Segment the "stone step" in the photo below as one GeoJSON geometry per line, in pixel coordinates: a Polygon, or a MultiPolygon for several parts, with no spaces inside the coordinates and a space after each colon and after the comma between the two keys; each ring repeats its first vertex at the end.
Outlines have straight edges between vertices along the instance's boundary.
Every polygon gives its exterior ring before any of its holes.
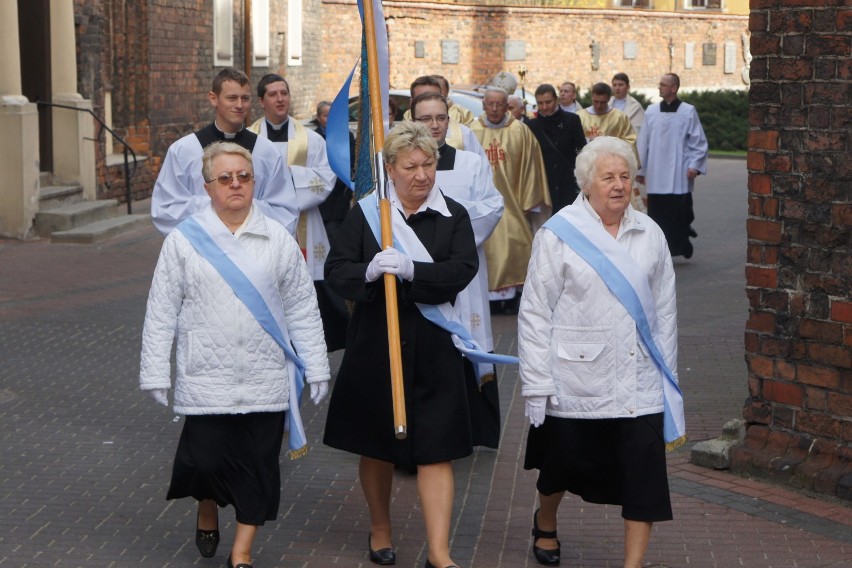
{"type": "Polygon", "coordinates": [[[68,230],[53,232],[50,237],[52,243],[66,243],[89,244],[101,241],[110,237],[127,232],[134,229],[149,226],[151,222],[150,216],[146,214],[132,214],[97,221],[68,230]]]}
{"type": "Polygon", "coordinates": [[[65,231],[97,221],[117,216],[117,200],[110,199],[106,200],[86,201],[64,205],[56,208],[37,213],[34,222],[34,229],[39,236],[46,237],[57,231],[65,231]]]}
{"type": "Polygon", "coordinates": [[[39,207],[40,211],[45,211],[58,208],[68,204],[81,202],[83,199],[83,187],[80,185],[46,185],[42,184],[39,191],[39,207]]]}
{"type": "Polygon", "coordinates": [[[39,183],[40,181],[40,187],[44,187],[49,186],[53,184],[53,178],[52,173],[48,172],[40,172],[39,183]]]}

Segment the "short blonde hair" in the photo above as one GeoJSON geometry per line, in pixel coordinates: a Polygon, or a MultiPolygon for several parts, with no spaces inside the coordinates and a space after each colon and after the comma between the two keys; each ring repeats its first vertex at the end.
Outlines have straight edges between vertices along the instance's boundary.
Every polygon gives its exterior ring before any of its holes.
{"type": "Polygon", "coordinates": [[[224,154],[235,154],[244,157],[248,163],[250,172],[253,173],[252,155],[247,149],[233,142],[221,141],[209,145],[204,150],[202,160],[202,176],[207,183],[212,179],[212,161],[217,157],[224,154]]]}
{"type": "Polygon", "coordinates": [[[618,138],[609,136],[602,136],[596,138],[586,145],[577,156],[574,173],[577,183],[581,190],[588,190],[592,184],[597,163],[602,157],[615,156],[625,159],[628,165],[631,181],[636,177],[638,169],[636,157],[630,144],[618,138]]]}
{"type": "Polygon", "coordinates": [[[404,121],[395,124],[386,138],[382,149],[384,162],[390,165],[395,164],[400,155],[414,149],[419,149],[428,155],[432,156],[437,160],[439,155],[437,142],[432,137],[427,127],[417,122],[404,121]]]}

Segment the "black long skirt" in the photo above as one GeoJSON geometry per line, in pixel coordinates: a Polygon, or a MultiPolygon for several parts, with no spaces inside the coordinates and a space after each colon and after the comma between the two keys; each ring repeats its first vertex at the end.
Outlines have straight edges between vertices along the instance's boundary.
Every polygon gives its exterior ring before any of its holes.
{"type": "Polygon", "coordinates": [[[167,499],[192,497],[198,500],[213,499],[221,507],[233,504],[239,524],[260,525],[276,519],[280,500],[280,471],[279,458],[284,432],[285,412],[259,412],[247,414],[186,416],[176,453],[167,499]]]}
{"type": "Polygon", "coordinates": [[[663,440],[663,415],[661,413],[631,418],[599,419],[573,419],[548,416],[540,427],[529,429],[524,469],[539,469],[537,488],[542,496],[567,491],[591,503],[621,505],[623,519],[654,522],[673,519],[666,470],[665,447],[663,440]]]}

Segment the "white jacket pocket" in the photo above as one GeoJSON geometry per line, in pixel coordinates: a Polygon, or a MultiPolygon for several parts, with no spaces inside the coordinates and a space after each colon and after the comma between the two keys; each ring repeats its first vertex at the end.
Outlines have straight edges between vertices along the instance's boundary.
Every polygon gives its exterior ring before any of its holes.
{"type": "Polygon", "coordinates": [[[553,353],[553,377],[560,397],[598,398],[609,396],[612,376],[612,351],[609,347],[609,330],[585,329],[555,330],[554,338],[555,342],[553,353]]]}

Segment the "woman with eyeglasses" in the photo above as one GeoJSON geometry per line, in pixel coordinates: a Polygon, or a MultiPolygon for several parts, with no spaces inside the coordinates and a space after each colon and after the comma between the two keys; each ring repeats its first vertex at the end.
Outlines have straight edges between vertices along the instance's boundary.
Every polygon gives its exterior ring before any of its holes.
{"type": "Polygon", "coordinates": [[[171,372],[170,357],[172,344],[177,334],[177,369],[174,390],[174,412],[186,418],[177,449],[167,499],[194,497],[198,502],[195,542],[202,556],[214,557],[219,542],[218,507],[234,506],[237,530],[227,562],[228,568],[251,568],[251,550],[258,526],[277,518],[280,495],[279,455],[287,419],[291,459],[308,452],[297,406],[304,381],[310,385],[310,397],[317,405],[326,394],[330,372],[315,292],[299,247],[287,230],[253,205],[253,174],[251,154],[236,143],[218,142],[205,148],[202,169],[210,205],[184,221],[166,237],[154,274],[145,317],[140,370],[140,388],[160,404],[167,406],[171,372]]]}

